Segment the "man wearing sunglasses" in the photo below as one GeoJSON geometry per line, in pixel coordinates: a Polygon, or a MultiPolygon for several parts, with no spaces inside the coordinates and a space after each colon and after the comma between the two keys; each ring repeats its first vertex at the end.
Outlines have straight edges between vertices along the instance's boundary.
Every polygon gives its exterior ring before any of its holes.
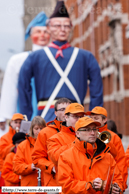
{"type": "Polygon", "coordinates": [[[110,153],[108,153],[110,148],[105,144],[97,138],[98,128],[101,124],[88,117],[83,117],[76,122],[75,127],[76,138],[71,147],[65,151],[59,156],[58,165],[58,180],[59,184],[62,188],[63,193],[71,194],[78,194],[83,193],[88,194],[103,193],[107,194],[110,188],[106,183],[106,181],[111,181],[107,183],[112,183],[111,194],[120,194],[123,190],[123,180],[118,168],[117,169],[116,163],[114,159],[110,153]]]}
{"type": "Polygon", "coordinates": [[[60,132],[61,128],[61,125],[62,121],[65,121],[65,117],[64,115],[66,107],[72,102],[69,99],[65,98],[59,98],[55,103],[55,113],[56,117],[54,120],[47,123],[47,127],[46,127],[39,133],[35,144],[34,149],[32,156],[33,162],[36,167],[41,169],[42,172],[41,181],[43,183],[42,186],[56,186],[56,181],[53,175],[54,173],[54,165],[53,163],[48,156],[47,151],[47,147],[46,142],[50,137],[59,132],[60,132]]]}

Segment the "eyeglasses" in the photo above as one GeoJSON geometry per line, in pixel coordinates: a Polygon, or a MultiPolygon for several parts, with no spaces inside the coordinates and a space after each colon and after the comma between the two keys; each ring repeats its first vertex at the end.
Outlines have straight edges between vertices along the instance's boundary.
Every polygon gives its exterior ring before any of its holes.
{"type": "Polygon", "coordinates": [[[61,29],[62,27],[67,30],[69,30],[71,27],[71,25],[64,25],[56,24],[54,25],[49,25],[52,27],[56,29],[61,29]]]}
{"type": "Polygon", "coordinates": [[[86,128],[88,129],[83,129],[81,130],[81,129],[77,131],[85,131],[83,132],[87,131],[85,132],[90,132],[91,134],[92,131],[95,132],[99,130],[96,128],[92,128],[94,129],[86,128]]]}
{"type": "Polygon", "coordinates": [[[73,115],[69,114],[69,116],[73,117],[74,119],[78,119],[83,117],[84,116],[73,115]]]}
{"type": "Polygon", "coordinates": [[[55,110],[58,111],[65,111],[65,108],[60,108],[62,109],[55,110]]]}

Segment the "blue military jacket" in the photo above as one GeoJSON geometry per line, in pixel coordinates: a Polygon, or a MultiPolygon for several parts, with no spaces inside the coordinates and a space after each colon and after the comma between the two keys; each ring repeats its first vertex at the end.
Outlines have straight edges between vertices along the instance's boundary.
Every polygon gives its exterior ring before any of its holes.
{"type": "MultiPolygon", "coordinates": [[[[61,77],[47,56],[43,49],[34,52],[30,54],[22,66],[19,77],[19,81],[18,86],[19,94],[20,112],[27,115],[30,120],[32,113],[31,97],[32,99],[32,90],[30,81],[33,76],[35,81],[36,95],[38,101],[43,101],[48,99],[51,95],[54,89],[59,81],[61,77]]],[[[81,49],[79,49],[77,56],[73,65],[67,77],[73,85],[79,96],[80,100],[82,104],[86,95],[87,89],[87,81],[90,81],[89,85],[90,91],[90,104],[89,108],[90,110],[96,106],[103,106],[103,89],[102,80],[100,72],[100,68],[95,58],[91,52],[81,49]]],[[[63,71],[64,71],[69,61],[75,47],[70,47],[63,50],[63,59],[60,55],[57,59],[57,61],[63,71]]],[[[74,96],[66,84],[65,82],[61,88],[56,97],[57,98],[65,97],[70,99],[76,101],[74,96]]],[[[49,111],[45,118],[47,122],[51,120],[55,117],[54,113],[54,109],[49,111]]],[[[49,47],[50,50],[55,57],[57,49],[49,47]]],[[[54,43],[61,46],[67,42],[63,42],[55,41],[54,43]]],[[[40,110],[38,114],[40,115],[42,111],[40,110]]]]}

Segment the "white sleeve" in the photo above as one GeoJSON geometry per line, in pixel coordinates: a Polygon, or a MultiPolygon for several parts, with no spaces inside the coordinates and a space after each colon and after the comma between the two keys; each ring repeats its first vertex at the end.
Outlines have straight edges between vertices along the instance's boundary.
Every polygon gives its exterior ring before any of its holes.
{"type": "Polygon", "coordinates": [[[7,65],[7,66],[4,77],[2,87],[1,93],[0,110],[0,116],[2,116],[6,118],[7,119],[11,119],[13,114],[16,113],[17,103],[18,95],[17,86],[18,82],[18,78],[20,70],[21,67],[28,55],[28,52],[24,52],[17,55],[12,56],[7,65]]]}

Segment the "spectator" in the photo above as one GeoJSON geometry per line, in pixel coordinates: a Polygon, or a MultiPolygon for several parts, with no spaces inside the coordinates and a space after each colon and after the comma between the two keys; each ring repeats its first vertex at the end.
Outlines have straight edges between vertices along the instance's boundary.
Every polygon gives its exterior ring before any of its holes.
{"type": "Polygon", "coordinates": [[[108,129],[114,132],[115,133],[122,139],[122,134],[118,133],[116,123],[112,120],[107,120],[107,125],[108,129]]]}
{"type": "Polygon", "coordinates": [[[6,119],[1,117],[0,118],[0,138],[6,133],[8,132],[8,127],[6,123],[6,119]]]}

